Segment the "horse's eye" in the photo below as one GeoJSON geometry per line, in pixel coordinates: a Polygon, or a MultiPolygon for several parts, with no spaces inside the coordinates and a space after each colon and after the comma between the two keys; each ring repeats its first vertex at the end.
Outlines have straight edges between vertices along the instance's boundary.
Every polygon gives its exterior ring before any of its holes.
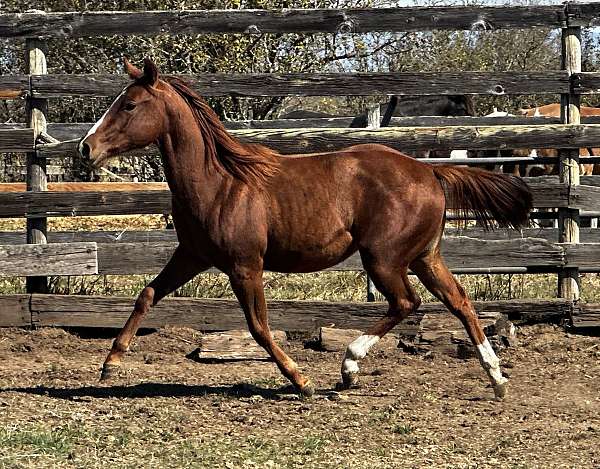
{"type": "Polygon", "coordinates": [[[129,101],[125,103],[124,108],[125,111],[131,111],[136,108],[136,103],[129,101]]]}

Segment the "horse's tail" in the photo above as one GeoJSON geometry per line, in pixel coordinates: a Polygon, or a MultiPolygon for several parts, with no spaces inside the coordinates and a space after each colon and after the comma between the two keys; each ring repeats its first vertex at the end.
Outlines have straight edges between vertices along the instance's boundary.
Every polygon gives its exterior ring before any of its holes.
{"type": "Polygon", "coordinates": [[[533,197],[529,186],[519,177],[506,174],[489,172],[481,169],[448,165],[433,165],[433,171],[445,190],[447,207],[462,216],[471,215],[481,222],[486,230],[493,227],[492,221],[496,222],[501,227],[511,227],[517,229],[527,224],[529,213],[533,206],[533,197]]]}

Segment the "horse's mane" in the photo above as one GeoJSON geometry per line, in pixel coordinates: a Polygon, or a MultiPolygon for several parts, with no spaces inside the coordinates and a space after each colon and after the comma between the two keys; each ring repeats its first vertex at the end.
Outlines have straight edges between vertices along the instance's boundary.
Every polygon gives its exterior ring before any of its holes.
{"type": "Polygon", "coordinates": [[[227,132],[217,115],[205,101],[185,82],[178,78],[168,77],[163,79],[173,87],[178,94],[184,99],[191,108],[196,121],[201,130],[204,139],[207,163],[222,173],[227,173],[249,185],[260,187],[264,185],[268,179],[278,171],[280,163],[280,154],[270,148],[257,144],[245,144],[240,142],[227,132]]]}

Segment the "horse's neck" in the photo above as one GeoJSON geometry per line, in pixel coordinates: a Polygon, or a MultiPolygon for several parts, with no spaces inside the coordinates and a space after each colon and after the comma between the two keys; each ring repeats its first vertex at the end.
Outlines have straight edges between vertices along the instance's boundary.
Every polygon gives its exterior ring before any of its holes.
{"type": "Polygon", "coordinates": [[[173,126],[169,132],[161,138],[160,147],[165,173],[170,189],[175,197],[184,200],[196,199],[203,206],[207,206],[214,201],[224,182],[224,176],[206,164],[205,146],[202,134],[196,126],[188,124],[190,126],[178,125],[173,126]]]}

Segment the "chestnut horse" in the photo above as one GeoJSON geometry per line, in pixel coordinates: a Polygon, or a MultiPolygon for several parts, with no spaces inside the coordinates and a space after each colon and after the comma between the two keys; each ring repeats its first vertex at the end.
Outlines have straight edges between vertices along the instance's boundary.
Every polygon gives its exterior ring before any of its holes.
{"type": "MultiPolygon", "coordinates": [[[[535,117],[539,116],[550,117],[561,117],[561,103],[553,103],[533,108],[519,110],[520,114],[526,117],[535,117]]],[[[579,152],[580,156],[580,175],[590,175],[600,173],[600,165],[585,163],[585,158],[591,156],[600,156],[600,148],[591,148],[580,148],[579,152]]],[[[545,164],[543,168],[530,175],[540,176],[541,175],[558,174],[558,164],[545,164]]],[[[596,116],[600,116],[600,108],[585,106],[580,106],[580,113],[581,117],[596,116]]],[[[558,158],[558,149],[536,149],[537,155],[541,157],[549,157],[558,158]]]]}
{"type": "Polygon", "coordinates": [[[227,274],[245,315],[251,335],[268,352],[283,373],[304,396],[314,393],[310,380],[302,375],[296,363],[273,341],[269,329],[262,277],[264,269],[281,272],[312,272],[334,266],[359,250],[365,269],[389,303],[388,313],[348,346],[341,369],[343,387],[354,385],[359,369],[357,363],[380,338],[420,306],[420,299],[408,280],[408,267],[463,322],[498,398],[504,396],[506,379],[501,372],[499,362],[479,323],[471,302],[442,259],[440,248],[447,205],[473,214],[485,223],[517,228],[525,224],[533,200],[528,186],[517,177],[474,169],[421,163],[385,145],[365,144],[323,154],[283,156],[264,146],[239,143],[225,129],[215,113],[188,85],[176,78],[159,78],[156,66],[146,58],[143,72],[126,62],[126,71],[133,80],[78,145],[82,156],[98,167],[114,155],[155,143],[160,150],[172,197],[172,210],[179,243],[170,261],[139,295],[130,317],[116,338],[103,367],[101,380],[113,376],[149,308],[204,270],[214,266],[227,274]]]}

